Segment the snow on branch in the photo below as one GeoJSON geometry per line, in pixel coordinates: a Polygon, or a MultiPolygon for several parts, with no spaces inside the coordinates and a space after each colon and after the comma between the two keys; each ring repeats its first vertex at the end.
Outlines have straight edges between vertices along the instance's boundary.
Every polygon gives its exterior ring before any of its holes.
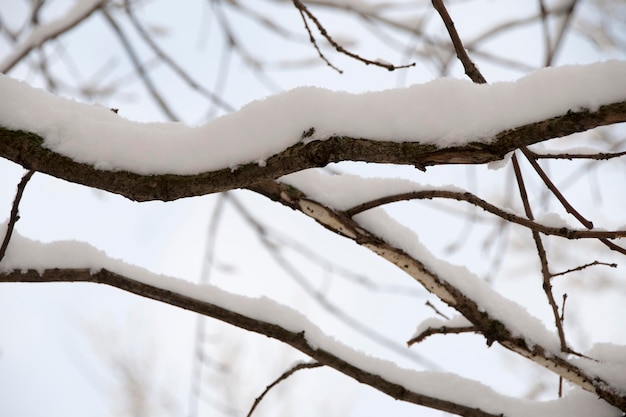
{"type": "Polygon", "coordinates": [[[460,415],[476,417],[511,416],[552,416],[557,411],[573,417],[590,415],[608,417],[614,415],[614,408],[602,402],[591,400],[590,394],[575,390],[559,400],[544,402],[534,402],[502,396],[483,384],[452,374],[428,371],[420,372],[399,367],[395,363],[369,356],[325,335],[322,330],[300,313],[266,298],[253,298],[232,294],[210,285],[200,285],[174,278],[156,274],[111,258],[86,243],[78,242],[56,242],[45,244],[33,241],[16,234],[0,266],[0,282],[42,283],[61,282],[85,282],[105,284],[145,297],[205,315],[244,329],[279,340],[301,351],[322,365],[331,367],[360,382],[368,385],[397,399],[460,415]]]}
{"type": "Polygon", "coordinates": [[[289,184],[272,182],[258,184],[251,189],[311,217],[326,228],[363,246],[397,266],[444,302],[462,314],[473,326],[475,330],[486,338],[488,346],[497,342],[508,349],[532,360],[587,391],[593,392],[609,403],[626,411],[626,397],[623,393],[624,387],[612,386],[595,372],[589,372],[584,368],[573,364],[567,358],[567,354],[559,351],[559,340],[544,327],[542,323],[517,304],[503,297],[464,268],[452,265],[435,258],[417,239],[413,232],[392,219],[381,209],[373,209],[352,218],[342,211],[329,208],[325,203],[337,203],[337,196],[348,193],[329,176],[313,173],[314,179],[303,177],[302,173],[286,178],[289,184]]]}
{"type": "Polygon", "coordinates": [[[5,76],[0,76],[0,88],[3,98],[0,115],[0,155],[22,165],[60,178],[124,195],[134,200],[167,200],[243,187],[304,169],[344,160],[415,165],[420,168],[438,164],[484,163],[500,159],[509,152],[520,147],[600,126],[626,121],[626,62],[609,61],[590,65],[543,69],[517,81],[480,85],[456,79],[441,79],[407,88],[355,95],[310,87],[304,87],[249,104],[237,112],[216,119],[203,126],[194,128],[175,123],[136,123],[123,118],[106,108],[81,104],[54,96],[5,76]]]}

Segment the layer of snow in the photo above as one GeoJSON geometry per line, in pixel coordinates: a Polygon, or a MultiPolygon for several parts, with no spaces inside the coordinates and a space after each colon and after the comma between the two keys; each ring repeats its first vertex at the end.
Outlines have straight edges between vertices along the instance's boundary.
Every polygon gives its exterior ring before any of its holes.
{"type": "MultiPolygon", "coordinates": [[[[358,214],[353,217],[361,226],[422,263],[442,280],[450,283],[477,303],[480,309],[501,322],[516,336],[523,337],[530,346],[539,345],[556,355],[560,356],[560,345],[555,333],[548,331],[540,320],[533,316],[520,304],[505,298],[495,291],[484,281],[464,267],[453,265],[437,258],[421,243],[415,233],[389,216],[383,208],[375,208],[358,214]]],[[[342,209],[387,195],[419,189],[419,185],[406,180],[382,179],[378,181],[353,175],[326,175],[321,170],[313,169],[280,178],[299,189],[314,200],[333,208],[342,209]]]]}
{"type": "Polygon", "coordinates": [[[127,120],[106,108],[82,104],[55,96],[4,75],[0,76],[0,125],[6,128],[30,131],[45,137],[44,146],[80,162],[91,164],[102,170],[126,170],[143,174],[175,173],[188,174],[235,167],[250,162],[262,163],[269,157],[302,140],[303,133],[313,127],[316,133],[304,140],[323,140],[333,135],[391,141],[413,141],[445,147],[480,140],[489,141],[495,133],[583,108],[594,109],[601,105],[626,100],[626,62],[608,61],[595,64],[542,69],[515,82],[502,82],[489,85],[477,85],[468,81],[446,78],[406,88],[360,94],[330,91],[314,87],[302,87],[266,99],[253,102],[236,112],[216,119],[201,127],[190,127],[174,123],[138,123],[127,120]]]}
{"type": "MultiPolygon", "coordinates": [[[[0,264],[0,272],[33,268],[88,268],[94,271],[104,268],[132,279],[223,307],[235,312],[264,321],[276,324],[292,332],[304,331],[308,342],[313,346],[331,352],[347,362],[390,381],[400,384],[412,391],[496,413],[503,413],[508,416],[582,416],[611,417],[620,415],[616,409],[597,399],[595,395],[575,389],[562,399],[546,402],[535,402],[507,397],[499,394],[483,384],[463,378],[454,374],[435,372],[421,372],[399,367],[395,363],[369,356],[325,335],[322,330],[300,313],[266,298],[251,298],[229,293],[209,285],[198,285],[183,280],[152,273],[146,270],[108,257],[102,252],[85,243],[75,242],[59,242],[45,244],[14,234],[6,255],[0,264]]],[[[0,225],[0,235],[4,234],[6,227],[6,223],[0,225]]]]}

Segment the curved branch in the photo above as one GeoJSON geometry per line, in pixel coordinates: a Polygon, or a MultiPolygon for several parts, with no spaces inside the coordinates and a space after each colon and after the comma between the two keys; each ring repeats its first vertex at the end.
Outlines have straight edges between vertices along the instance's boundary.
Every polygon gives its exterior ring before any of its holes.
{"type": "Polygon", "coordinates": [[[310,369],[319,367],[324,366],[318,362],[314,362],[310,362],[298,363],[296,364],[286,371],[279,377],[266,387],[262,394],[256,398],[251,408],[246,417],[250,417],[258,405],[270,390],[275,386],[288,378],[296,372],[303,369],[310,369]]]}
{"type": "Polygon", "coordinates": [[[552,227],[541,224],[537,222],[502,209],[492,204],[469,192],[459,192],[435,189],[410,192],[388,196],[366,202],[345,211],[348,216],[353,216],[364,211],[386,204],[401,201],[417,199],[431,199],[435,198],[452,199],[458,201],[464,201],[480,208],[509,222],[515,223],[546,235],[550,235],[557,236],[569,239],[583,239],[587,238],[600,239],[609,239],[626,237],[626,230],[607,231],[599,230],[578,230],[561,227],[552,227]]]}
{"type": "MultiPolygon", "coordinates": [[[[521,355],[541,365],[562,377],[588,391],[593,392],[606,401],[621,410],[626,412],[626,396],[601,378],[591,375],[554,352],[519,335],[519,331],[507,328],[502,321],[494,317],[459,287],[439,275],[421,261],[409,255],[403,250],[388,243],[383,239],[367,231],[344,212],[335,211],[318,202],[308,199],[303,193],[292,186],[273,182],[265,182],[250,189],[293,209],[300,211],[335,233],[350,239],[394,264],[451,307],[463,315],[487,340],[488,345],[497,342],[508,349],[521,355]]],[[[486,287],[481,291],[488,291],[486,287]]]]}
{"type": "Polygon", "coordinates": [[[404,386],[362,368],[330,352],[312,345],[308,341],[304,331],[296,332],[266,321],[235,312],[218,305],[126,277],[105,269],[95,272],[89,269],[48,269],[41,272],[34,270],[0,273],[0,282],[86,282],[106,284],[140,296],[159,301],[223,321],[230,324],[286,343],[316,360],[319,364],[329,366],[358,381],[387,394],[396,399],[468,417],[496,417],[496,415],[474,408],[414,392],[404,386]]]}
{"type": "Polygon", "coordinates": [[[594,111],[586,110],[570,111],[563,115],[500,132],[490,141],[479,139],[465,145],[442,148],[432,145],[419,143],[419,138],[412,138],[413,142],[394,142],[342,136],[334,136],[322,141],[300,142],[267,159],[265,166],[254,163],[245,164],[234,170],[229,168],[192,175],[142,175],[125,171],[100,171],[89,165],[76,162],[43,146],[44,138],[31,132],[18,131],[0,127],[0,156],[17,163],[28,169],[33,169],[72,182],[116,193],[136,201],[160,200],[169,201],[185,197],[196,196],[251,186],[264,181],[275,179],[287,174],[309,168],[325,166],[331,162],[354,161],[413,165],[423,169],[428,166],[452,164],[482,164],[502,159],[507,153],[524,146],[606,125],[626,122],[626,100],[602,106],[594,111]]]}

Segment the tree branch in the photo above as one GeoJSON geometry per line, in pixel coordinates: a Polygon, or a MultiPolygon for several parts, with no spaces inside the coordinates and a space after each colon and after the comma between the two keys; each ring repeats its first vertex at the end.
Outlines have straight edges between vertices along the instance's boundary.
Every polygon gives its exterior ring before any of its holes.
{"type": "Polygon", "coordinates": [[[214,318],[240,328],[260,334],[283,342],[306,354],[322,365],[329,366],[362,383],[370,386],[396,399],[468,417],[497,417],[496,415],[474,408],[418,393],[375,373],[369,372],[329,351],[324,350],[310,344],[304,331],[292,331],[275,324],[229,310],[221,306],[129,278],[104,269],[97,272],[87,269],[48,269],[41,272],[34,270],[0,273],[0,282],[87,282],[105,284],[142,296],[214,318]]]}
{"type": "Polygon", "coordinates": [[[564,358],[537,344],[533,344],[521,336],[515,336],[523,329],[509,329],[499,320],[491,315],[474,300],[458,288],[429,268],[419,260],[412,257],[402,250],[389,244],[379,237],[367,231],[344,212],[335,211],[315,201],[309,199],[301,192],[292,186],[274,182],[265,182],[249,188],[272,199],[307,215],[329,230],[354,241],[397,266],[444,302],[462,314],[487,340],[488,345],[497,342],[508,349],[528,358],[586,390],[594,393],[612,405],[626,412],[626,396],[607,382],[594,375],[590,375],[564,358]]]}
{"type": "Polygon", "coordinates": [[[324,366],[318,362],[306,362],[304,363],[297,363],[290,368],[286,371],[269,385],[266,388],[260,396],[256,398],[251,408],[246,417],[250,417],[260,402],[272,388],[281,382],[285,380],[298,371],[304,369],[310,369],[319,367],[324,366]]]}
{"type": "Polygon", "coordinates": [[[100,171],[89,165],[76,162],[43,146],[44,138],[33,133],[0,128],[0,156],[17,163],[28,169],[33,169],[72,182],[116,193],[136,201],[160,200],[169,201],[184,197],[197,196],[249,186],[308,168],[321,167],[333,162],[352,161],[414,165],[423,168],[428,166],[452,164],[481,164],[502,159],[506,154],[521,147],[605,125],[626,122],[626,100],[602,106],[594,111],[584,110],[570,111],[564,115],[499,132],[490,142],[479,138],[467,145],[444,148],[419,143],[419,138],[411,138],[413,142],[392,142],[340,136],[332,136],[325,140],[298,143],[269,158],[264,167],[252,162],[233,170],[229,168],[195,175],[142,175],[124,171],[100,171]]]}
{"type": "Polygon", "coordinates": [[[11,211],[4,238],[0,247],[0,262],[4,257],[7,249],[16,223],[19,219],[19,205],[24,191],[26,186],[36,171],[28,170],[23,176],[19,184],[18,183],[16,194],[13,202],[11,211]]]}
{"type": "Polygon", "coordinates": [[[626,230],[607,231],[603,230],[579,230],[562,227],[552,227],[541,224],[533,220],[519,216],[494,205],[469,192],[459,192],[444,190],[433,189],[410,192],[382,197],[375,200],[368,201],[345,211],[348,216],[353,216],[364,211],[387,204],[400,201],[419,199],[432,199],[437,198],[450,199],[458,201],[464,201],[478,207],[511,223],[515,223],[546,235],[558,236],[568,239],[580,239],[587,238],[604,239],[608,238],[613,239],[626,237],[626,230]]]}

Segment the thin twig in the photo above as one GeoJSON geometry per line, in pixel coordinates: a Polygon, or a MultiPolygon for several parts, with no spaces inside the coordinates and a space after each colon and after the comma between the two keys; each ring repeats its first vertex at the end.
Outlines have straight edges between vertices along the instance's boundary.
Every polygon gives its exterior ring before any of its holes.
{"type": "Polygon", "coordinates": [[[435,189],[410,192],[387,196],[365,202],[349,209],[344,212],[349,216],[353,216],[367,210],[394,202],[419,199],[432,199],[436,198],[449,199],[466,202],[480,208],[509,222],[523,226],[546,235],[558,236],[569,239],[609,239],[622,238],[626,237],[626,230],[609,231],[591,230],[578,230],[561,227],[549,227],[500,208],[492,204],[469,192],[459,192],[435,189]]]}
{"type": "Polygon", "coordinates": [[[553,278],[559,276],[568,274],[573,272],[582,270],[592,266],[598,265],[602,265],[607,266],[612,268],[616,268],[618,265],[615,263],[608,263],[597,261],[593,261],[593,262],[582,265],[575,268],[569,269],[565,271],[557,273],[553,273],[552,276],[553,278]]]}
{"type": "Polygon", "coordinates": [[[465,74],[474,82],[480,84],[486,84],[486,80],[470,58],[465,49],[452,20],[442,0],[432,0],[432,4],[441,17],[452,41],[455,51],[465,70],[465,74]]]}
{"type": "MultiPolygon", "coordinates": [[[[294,5],[299,11],[302,16],[310,36],[312,42],[320,54],[321,56],[321,53],[310,31],[305,19],[305,15],[313,22],[318,29],[320,33],[338,52],[364,63],[367,65],[373,65],[385,68],[390,71],[398,69],[413,67],[416,63],[398,66],[391,64],[378,61],[370,60],[347,50],[340,45],[330,36],[325,28],[313,13],[299,0],[292,0],[294,5]]],[[[322,55],[322,57],[330,66],[339,71],[338,69],[331,64],[322,55]]]]}
{"type": "Polygon", "coordinates": [[[611,153],[606,153],[600,152],[592,154],[573,154],[569,153],[547,154],[539,154],[527,148],[526,147],[526,151],[535,159],[565,159],[570,160],[577,159],[600,160],[606,160],[619,157],[626,155],[626,151],[617,152],[611,153]]]}
{"type": "MultiPolygon", "coordinates": [[[[537,231],[532,230],[532,234],[537,250],[541,265],[541,270],[543,278],[543,288],[553,313],[557,330],[559,337],[562,352],[568,352],[569,350],[566,343],[565,336],[558,309],[552,292],[551,277],[546,252],[541,237],[537,231]]],[[[521,199],[527,216],[530,220],[534,219],[524,182],[519,163],[515,154],[513,154],[512,161],[515,174],[521,199]]]]}
{"type": "Polygon", "coordinates": [[[316,361],[312,362],[298,363],[293,366],[274,381],[269,385],[268,385],[260,396],[256,398],[250,410],[247,415],[247,417],[250,417],[260,402],[271,389],[278,384],[288,378],[296,372],[303,369],[310,369],[324,366],[324,365],[316,361]]]}
{"type": "MultiPolygon", "coordinates": [[[[561,323],[565,322],[564,321],[565,315],[565,305],[567,297],[567,293],[564,293],[562,297],[561,315],[560,318],[561,323]]],[[[561,398],[562,396],[563,381],[563,377],[559,375],[559,378],[558,397],[561,398]]]]}
{"type": "Polygon", "coordinates": [[[430,327],[426,329],[416,336],[407,341],[407,346],[411,346],[414,344],[419,343],[426,339],[429,336],[439,334],[446,335],[451,334],[474,333],[478,331],[475,326],[452,327],[444,326],[439,327],[430,327]]]}
{"type": "Polygon", "coordinates": [[[27,184],[33,175],[36,171],[32,170],[28,170],[23,176],[19,184],[18,183],[16,194],[12,206],[8,223],[5,235],[1,246],[0,247],[0,262],[4,257],[7,249],[16,223],[19,219],[19,212],[18,208],[25,188],[27,184]]]}
{"type": "Polygon", "coordinates": [[[426,301],[425,305],[431,308],[436,314],[441,316],[442,317],[447,320],[449,320],[449,317],[448,317],[439,310],[429,301],[426,301]]]}
{"type": "Polygon", "coordinates": [[[545,172],[539,165],[526,148],[521,148],[522,152],[525,156],[544,183],[560,202],[567,212],[571,214],[583,224],[586,228],[591,229],[594,227],[592,222],[588,220],[573,207],[554,184],[545,172]]]}
{"type": "MultiPolygon", "coordinates": [[[[521,150],[544,183],[559,201],[566,210],[566,211],[574,216],[584,226],[589,229],[593,229],[594,226],[592,222],[588,220],[573,207],[554,184],[532,156],[526,147],[520,147],[521,150]]],[[[598,238],[603,244],[611,249],[626,255],[626,249],[621,247],[610,241],[606,237],[598,238]]]]}
{"type": "MultiPolygon", "coordinates": [[[[302,8],[297,7],[300,14],[306,30],[309,36],[309,40],[316,50],[319,56],[328,66],[336,71],[341,75],[344,71],[340,69],[330,62],[326,56],[323,53],[319,47],[315,38],[309,26],[305,13],[302,8]]],[[[298,5],[294,0],[294,4],[298,5]]]]}

